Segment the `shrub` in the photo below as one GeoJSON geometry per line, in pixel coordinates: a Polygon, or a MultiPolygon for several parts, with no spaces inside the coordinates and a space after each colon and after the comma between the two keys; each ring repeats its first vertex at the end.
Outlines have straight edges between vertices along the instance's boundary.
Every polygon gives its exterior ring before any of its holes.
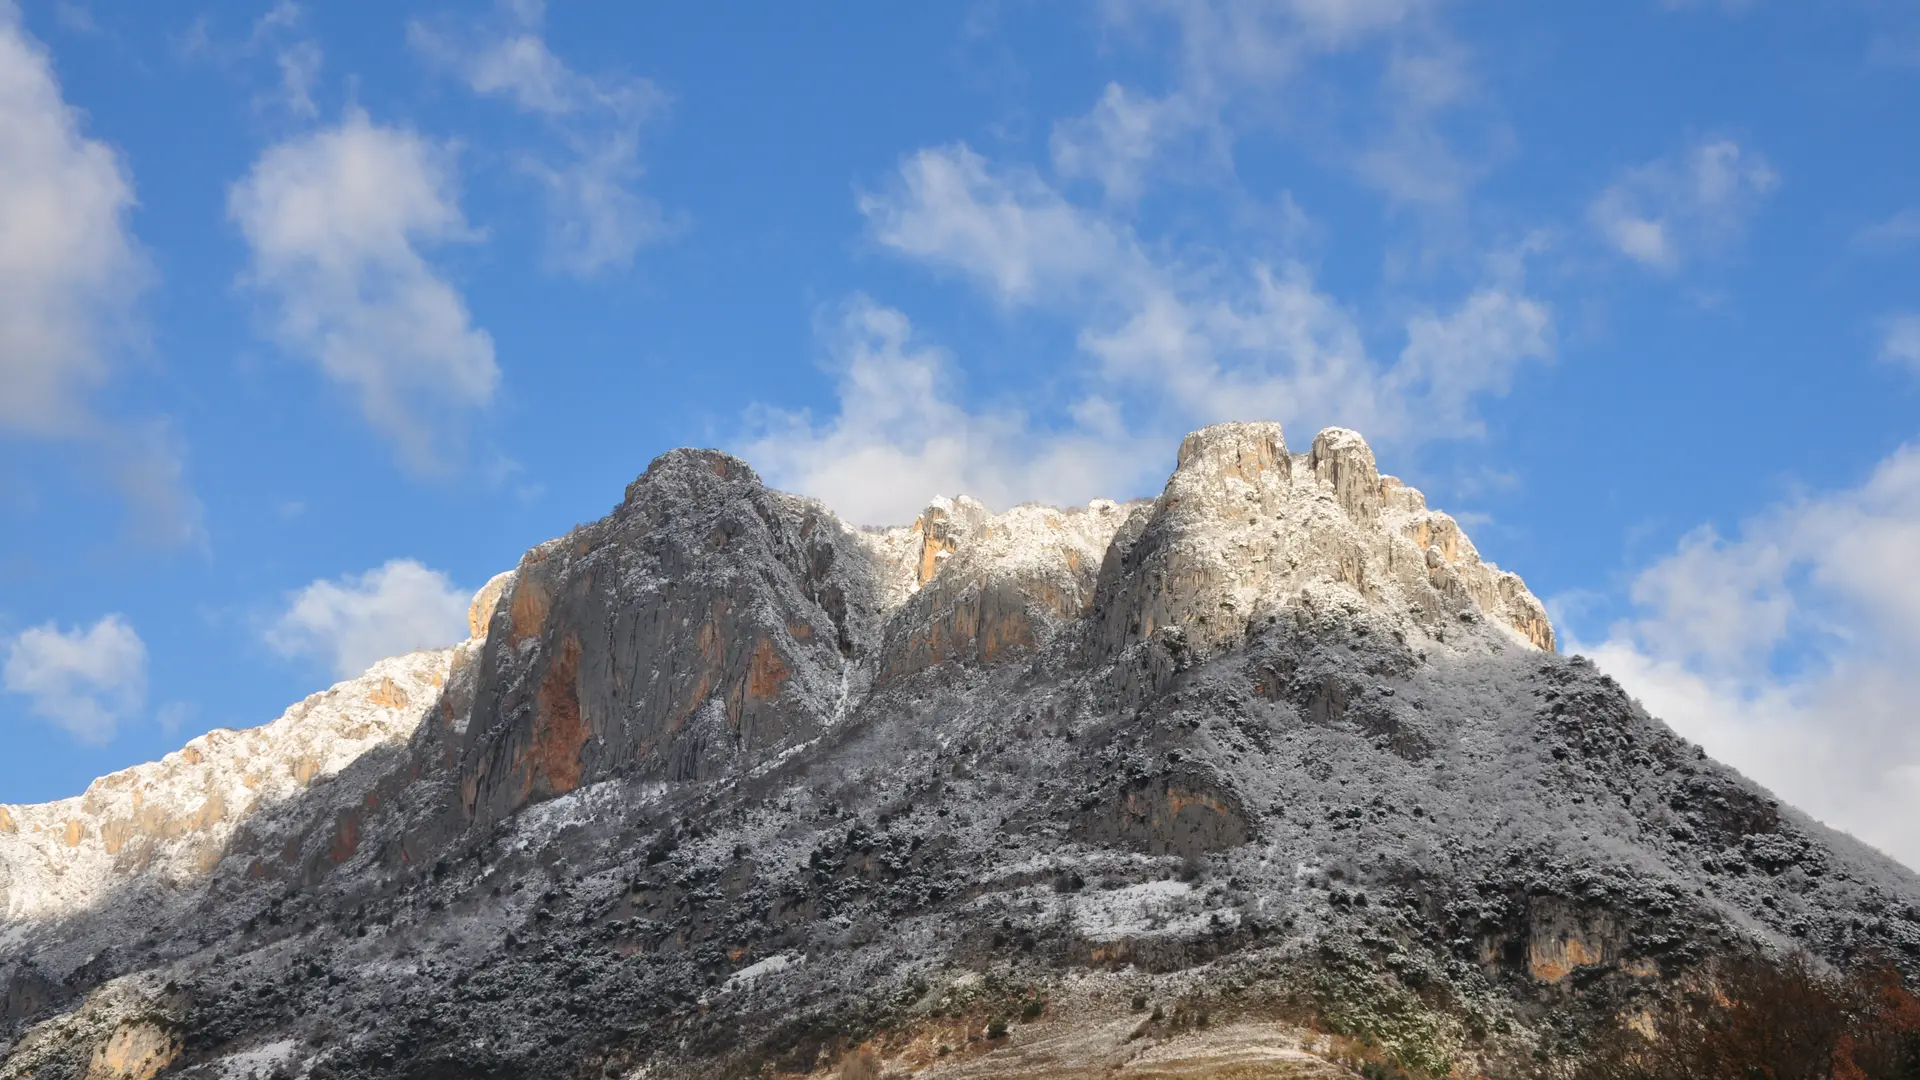
{"type": "Polygon", "coordinates": [[[842,1059],[839,1072],[841,1080],[878,1080],[881,1074],[880,1065],[871,1051],[863,1049],[842,1059]]]}

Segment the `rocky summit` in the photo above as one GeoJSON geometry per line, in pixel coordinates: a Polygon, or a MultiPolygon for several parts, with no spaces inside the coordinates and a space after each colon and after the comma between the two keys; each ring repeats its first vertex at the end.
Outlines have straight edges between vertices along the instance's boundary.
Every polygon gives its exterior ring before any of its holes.
{"type": "Polygon", "coordinates": [[[1830,964],[1872,957],[1920,970],[1920,879],[1899,864],[1789,808],[1669,730],[1584,659],[1558,654],[1547,615],[1519,578],[1483,560],[1454,520],[1378,468],[1358,434],[1328,429],[1295,454],[1275,424],[1246,422],[1194,432],[1157,499],[994,511],[966,497],[936,500],[908,526],[852,528],[819,502],[768,489],[745,462],[715,451],[675,450],[654,461],[607,517],[535,548],[475,597],[467,642],[387,660],[250,731],[216,731],[55,804],[0,807],[0,1080],[146,1080],[151,1077],[475,1080],[803,1075],[969,1077],[1346,1076],[1529,1075],[1565,1067],[1589,1037],[1730,954],[1803,952],[1830,964]]]}

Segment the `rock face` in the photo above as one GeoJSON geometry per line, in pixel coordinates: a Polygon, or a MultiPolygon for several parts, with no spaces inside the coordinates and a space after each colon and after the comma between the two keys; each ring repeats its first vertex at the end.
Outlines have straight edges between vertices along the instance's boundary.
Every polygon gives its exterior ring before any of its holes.
{"type": "Polygon", "coordinates": [[[654,461],[608,517],[536,548],[474,597],[469,642],[387,661],[250,732],[217,732],[58,804],[0,807],[0,1080],[95,1077],[538,1078],[799,1074],[968,1076],[1341,1074],[1345,1031],[1413,1075],[1529,1070],[1576,1051],[1583,1033],[1729,950],[1798,947],[1838,963],[1873,954],[1920,967],[1920,884],[1908,870],[1794,812],[1674,735],[1583,659],[1558,656],[1546,614],[1517,577],[1482,561],[1455,522],[1388,475],[1355,433],[1329,429],[1295,455],[1277,425],[1250,423],[1194,432],[1155,500],[1060,509],[940,499],[899,529],[854,530],[816,502],[768,490],[742,461],[711,451],[676,450],[654,461]]]}
{"type": "Polygon", "coordinates": [[[480,823],[496,822],[525,806],[615,774],[670,781],[704,780],[814,739],[845,708],[852,653],[876,635],[879,615],[870,547],[822,506],[766,489],[745,463],[715,452],[675,451],[656,460],[610,517],[529,552],[493,607],[461,753],[460,780],[465,812],[480,823]]]}
{"type": "Polygon", "coordinates": [[[1175,472],[1134,535],[1114,546],[1100,601],[1100,643],[1110,655],[1151,637],[1162,628],[1180,631],[1191,647],[1209,651],[1242,639],[1249,628],[1312,596],[1334,603],[1358,603],[1401,636],[1412,631],[1441,641],[1460,617],[1483,617],[1548,652],[1555,642],[1543,609],[1516,576],[1484,563],[1450,516],[1429,510],[1419,492],[1377,472],[1372,452],[1357,434],[1339,428],[1323,431],[1306,455],[1290,456],[1279,424],[1239,422],[1203,429],[1184,440],[1175,472]]]}

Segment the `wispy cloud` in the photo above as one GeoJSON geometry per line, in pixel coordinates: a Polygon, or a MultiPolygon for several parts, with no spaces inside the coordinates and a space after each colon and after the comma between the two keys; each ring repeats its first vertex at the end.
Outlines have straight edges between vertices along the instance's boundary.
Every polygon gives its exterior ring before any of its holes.
{"type": "Polygon", "coordinates": [[[1853,245],[1856,249],[1873,252],[1886,252],[1898,250],[1920,244],[1920,210],[1908,208],[1899,211],[1887,218],[1860,229],[1853,237],[1853,245]]]}
{"type": "Polygon", "coordinates": [[[1156,176],[1175,175],[1211,179],[1231,177],[1238,118],[1262,128],[1289,130],[1396,205],[1453,207],[1507,145],[1503,127],[1484,106],[1467,50],[1444,30],[1429,0],[1295,0],[1271,3],[1242,0],[1112,0],[1102,9],[1113,33],[1151,43],[1171,42],[1177,58],[1173,87],[1157,96],[1112,83],[1087,115],[1058,121],[1050,139],[1055,169],[1066,179],[1092,179],[1102,184],[1110,201],[1129,202],[1156,176]],[[1316,77],[1315,62],[1348,57],[1371,49],[1381,57],[1376,83],[1357,94],[1316,77]],[[1316,113],[1288,109],[1287,101],[1315,99],[1316,113]],[[1337,119],[1320,112],[1337,100],[1337,119]]]}
{"type": "Polygon", "coordinates": [[[490,403],[499,377],[491,337],[475,326],[460,292],[425,257],[429,246],[474,238],[459,207],[451,151],[406,129],[375,124],[355,108],[339,124],[287,140],[266,150],[229,193],[228,210],[249,244],[252,265],[244,281],[269,303],[275,335],[288,350],[314,361],[326,376],[354,393],[368,422],[395,443],[402,461],[417,472],[443,471],[457,455],[464,416],[490,403]]]}
{"type": "Polygon", "coordinates": [[[123,616],[106,615],[90,627],[64,630],[52,622],[22,632],[7,643],[7,656],[0,678],[8,692],[27,697],[30,712],[62,727],[86,743],[109,742],[120,723],[137,715],[144,706],[147,682],[147,652],[143,642],[123,616]]]}
{"type": "Polygon", "coordinates": [[[1766,196],[1779,184],[1778,175],[1762,156],[1727,138],[1698,142],[1683,153],[1628,169],[1593,201],[1587,215],[1592,226],[1606,246],[1643,266],[1661,272],[1673,272],[1692,259],[1721,252],[1738,239],[1766,196]]]}
{"type": "Polygon", "coordinates": [[[1188,264],[1148,248],[1122,222],[1072,204],[1029,169],[996,170],[965,145],[921,151],[905,159],[893,184],[859,201],[877,242],[899,254],[972,281],[1001,304],[1050,308],[1080,322],[1079,344],[1108,382],[1158,404],[1163,422],[1202,423],[1237,416],[1262,415],[1293,422],[1349,424],[1384,439],[1472,434],[1477,428],[1470,401],[1479,394],[1504,392],[1520,363],[1552,356],[1551,312],[1507,282],[1476,289],[1455,312],[1418,314],[1407,323],[1408,345],[1391,368],[1370,361],[1355,317],[1315,285],[1311,271],[1296,261],[1250,261],[1241,267],[1188,264]]]}
{"type": "Polygon", "coordinates": [[[630,264],[640,248],[673,231],[657,202],[641,191],[640,135],[645,125],[664,111],[668,99],[648,79],[626,76],[589,76],[572,69],[551,50],[542,34],[546,6],[538,0],[513,0],[500,4],[493,17],[465,25],[415,20],[408,26],[408,42],[428,61],[458,78],[477,94],[504,99],[521,112],[540,119],[560,148],[554,152],[522,154],[519,166],[545,189],[549,215],[549,260],[557,270],[583,277],[630,264]]]}
{"type": "Polygon", "coordinates": [[[1405,322],[1405,344],[1391,364],[1371,359],[1356,316],[1319,288],[1307,266],[1289,259],[1229,266],[1187,262],[1141,241],[1119,217],[1072,203],[1031,168],[997,168],[965,145],[909,154],[886,184],[858,199],[874,241],[885,250],[966,281],[1003,309],[1040,311],[1073,323],[1082,361],[1079,389],[1043,412],[966,401],[954,359],[915,337],[906,315],[863,298],[853,301],[831,335],[839,408],[829,420],[761,409],[745,452],[771,476],[863,521],[901,520],[933,494],[965,492],[995,504],[1032,499],[1069,503],[1139,491],[1159,478],[1165,446],[1193,427],[1228,419],[1269,418],[1308,432],[1332,423],[1356,427],[1385,444],[1480,433],[1476,403],[1507,391],[1523,366],[1552,359],[1555,336],[1550,308],[1524,293],[1517,278],[1486,283],[1449,308],[1416,310],[1405,322]]]}
{"type": "Polygon", "coordinates": [[[1881,339],[1878,354],[1882,361],[1902,365],[1920,375],[1920,314],[1902,313],[1887,317],[1881,321],[1880,328],[1881,339]]]}
{"type": "Polygon", "coordinates": [[[122,425],[103,437],[104,460],[113,486],[121,493],[129,509],[129,535],[134,542],[159,548],[198,548],[204,552],[208,546],[204,505],[188,484],[186,474],[187,448],[175,425],[162,419],[122,425]]]}
{"type": "Polygon", "coordinates": [[[131,174],[121,156],[108,144],[85,133],[85,116],[65,101],[45,48],[28,36],[11,0],[0,0],[0,238],[0,425],[0,435],[72,440],[105,460],[105,472],[127,498],[135,537],[164,547],[204,542],[199,503],[185,479],[181,444],[165,420],[109,421],[96,406],[97,393],[111,380],[123,355],[145,345],[137,305],[153,275],[127,221],[136,201],[131,174]]]}
{"type": "Polygon", "coordinates": [[[88,396],[112,374],[112,355],[140,334],[133,320],[134,304],[150,279],[147,265],[127,223],[136,198],[130,173],[120,156],[107,143],[85,135],[83,115],[65,102],[45,49],[27,35],[11,0],[0,2],[0,138],[0,237],[0,331],[0,431],[44,436],[85,434],[96,426],[88,396]]]}
{"type": "Polygon", "coordinates": [[[336,580],[317,580],[292,595],[287,608],[266,631],[267,642],[285,656],[310,656],[324,661],[338,679],[356,676],[381,659],[418,649],[449,645],[465,638],[469,592],[454,586],[447,576],[410,559],[397,559],[361,574],[348,574],[336,580]]]}
{"type": "Polygon", "coordinates": [[[229,70],[253,68],[263,57],[273,59],[273,88],[260,90],[253,96],[253,106],[259,113],[281,112],[297,121],[315,120],[321,112],[314,98],[325,56],[318,42],[304,32],[307,11],[293,0],[278,0],[252,21],[245,36],[227,37],[216,33],[209,15],[199,16],[175,42],[175,49],[184,60],[207,63],[229,70]]]}

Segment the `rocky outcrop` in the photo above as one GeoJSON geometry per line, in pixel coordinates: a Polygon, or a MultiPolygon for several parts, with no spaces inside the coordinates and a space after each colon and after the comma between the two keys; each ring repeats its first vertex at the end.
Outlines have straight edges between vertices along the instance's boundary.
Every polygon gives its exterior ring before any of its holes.
{"type": "Polygon", "coordinates": [[[889,616],[876,670],[883,683],[945,663],[992,665],[1036,654],[1064,628],[1076,624],[1089,608],[1100,562],[1130,509],[1104,499],[1073,511],[1024,505],[995,516],[973,500],[935,503],[902,537],[882,536],[876,545],[881,551],[920,548],[913,562],[914,588],[889,616]]]}
{"type": "Polygon", "coordinates": [[[494,822],[523,807],[614,774],[670,780],[702,780],[764,759],[818,736],[844,707],[852,652],[876,636],[880,611],[870,546],[819,504],[768,490],[742,461],[715,452],[675,451],[655,460],[610,517],[529,552],[501,594],[477,671],[459,769],[465,812],[478,821],[494,822]]]}
{"type": "Polygon", "coordinates": [[[1186,437],[1174,473],[1137,532],[1115,543],[1101,572],[1095,641],[1102,655],[1114,656],[1168,628],[1177,628],[1188,647],[1205,652],[1229,645],[1303,596],[1364,611],[1389,632],[1443,641],[1460,620],[1484,618],[1537,648],[1551,651],[1554,641],[1543,608],[1514,576],[1482,561],[1451,518],[1428,510],[1419,492],[1378,472],[1369,446],[1354,432],[1331,428],[1317,436],[1308,454],[1291,455],[1277,423],[1241,423],[1213,426],[1186,437]]]}

